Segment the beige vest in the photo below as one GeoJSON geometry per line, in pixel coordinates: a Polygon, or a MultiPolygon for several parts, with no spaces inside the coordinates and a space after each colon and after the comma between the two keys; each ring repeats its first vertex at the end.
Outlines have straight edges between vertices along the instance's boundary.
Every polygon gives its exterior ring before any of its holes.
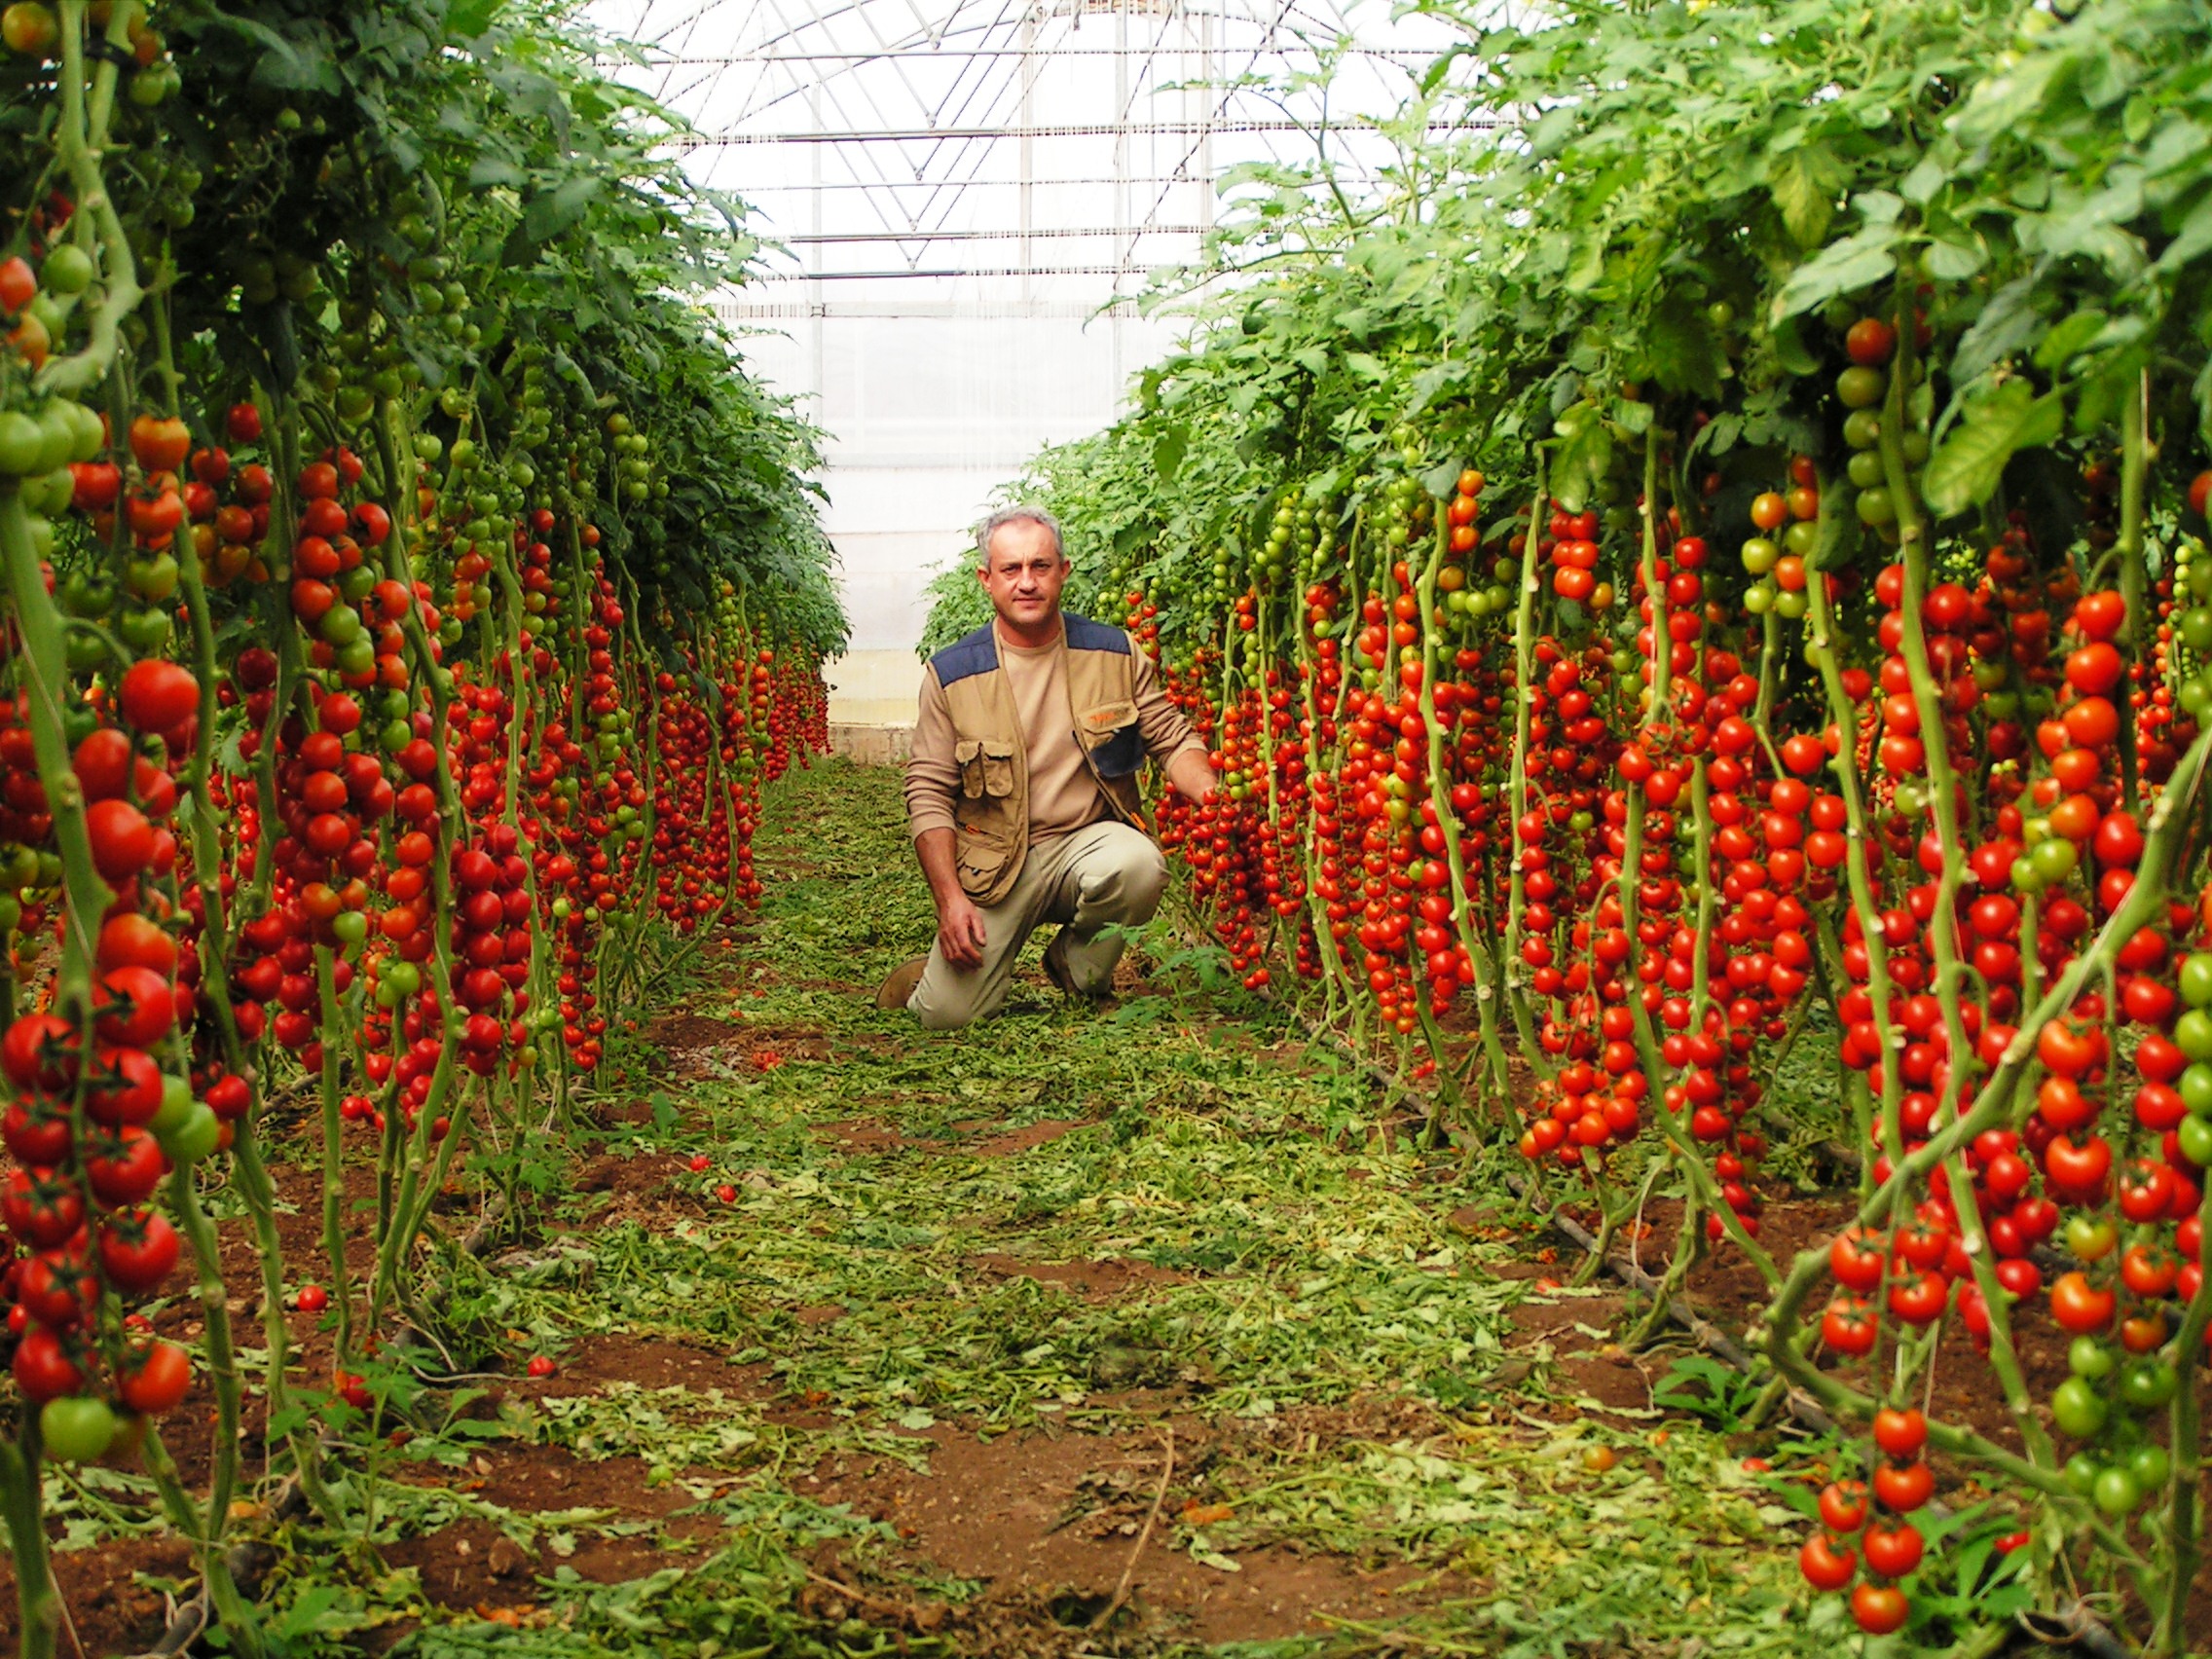
{"type": "MultiPolygon", "coordinates": [[[[960,785],[953,803],[959,879],[969,898],[985,906],[1003,901],[1017,879],[1028,850],[1029,790],[1027,745],[1012,688],[1000,662],[993,624],[987,624],[931,658],[946,699],[955,733],[960,785]]],[[[1066,677],[1073,732],[1111,811],[1123,821],[1144,830],[1137,775],[1145,756],[1136,705],[1134,651],[1126,632],[1065,613],[1066,677]]]]}

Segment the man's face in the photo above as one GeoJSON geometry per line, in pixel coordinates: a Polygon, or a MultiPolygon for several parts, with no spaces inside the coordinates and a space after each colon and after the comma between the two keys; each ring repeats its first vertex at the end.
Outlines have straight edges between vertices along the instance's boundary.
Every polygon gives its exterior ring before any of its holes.
{"type": "Polygon", "coordinates": [[[1072,566],[1055,550],[1053,535],[1043,524],[1018,519],[999,527],[990,537],[987,562],[979,574],[998,615],[1012,627],[1029,631],[1048,624],[1058,608],[1060,593],[1072,566]]]}

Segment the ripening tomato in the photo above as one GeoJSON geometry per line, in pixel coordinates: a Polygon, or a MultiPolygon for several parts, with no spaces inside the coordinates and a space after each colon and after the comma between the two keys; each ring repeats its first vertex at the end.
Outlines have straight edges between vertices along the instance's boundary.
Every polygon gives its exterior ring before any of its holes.
{"type": "Polygon", "coordinates": [[[1879,368],[1887,364],[1894,352],[1896,344],[1896,330],[1892,324],[1879,316],[1863,316],[1854,321],[1846,332],[1846,351],[1852,363],[1861,367],[1879,368]]]}
{"type": "Polygon", "coordinates": [[[1865,1634],[1880,1636],[1894,1633],[1905,1623],[1909,1615],[1909,1604],[1903,1592],[1894,1585],[1878,1585],[1871,1582],[1862,1582],[1854,1589],[1851,1599],[1851,1608],[1855,1620],[1865,1634]]]}
{"type": "Polygon", "coordinates": [[[2076,1334],[2093,1333],[2110,1327],[2115,1309],[2116,1299],[2111,1291],[2093,1286],[2083,1272],[2073,1271],[2061,1275],[2051,1285],[2050,1302],[2052,1317],[2063,1329],[2076,1334]]]}
{"type": "Polygon", "coordinates": [[[1828,1483],[1819,1496],[1819,1512],[1822,1523],[1832,1534],[1846,1534],[1858,1531],[1865,1523],[1868,1506],[1866,1486],[1861,1481],[1848,1480],[1828,1483]]]}
{"type": "Polygon", "coordinates": [[[1825,1533],[1817,1531],[1809,1537],[1801,1548],[1799,1562],[1801,1571],[1808,1582],[1821,1591],[1836,1591],[1850,1583],[1856,1573],[1857,1562],[1856,1553],[1825,1533]]]}
{"type": "Polygon", "coordinates": [[[136,1359],[126,1362],[117,1379],[119,1394],[126,1405],[148,1417],[160,1417],[177,1408],[191,1384],[190,1358],[181,1346],[157,1340],[136,1359]]]}
{"type": "Polygon", "coordinates": [[[1924,1460],[1900,1464],[1884,1462],[1873,1471],[1872,1485],[1875,1497],[1886,1509],[1900,1515],[1912,1512],[1928,1502],[1934,1492],[1933,1469],[1924,1460]]]}
{"type": "Polygon", "coordinates": [[[1928,1427],[1925,1418],[1918,1409],[1883,1408],[1876,1413],[1872,1433],[1880,1449],[1891,1456],[1901,1459],[1914,1456],[1927,1442],[1928,1427]]]}
{"type": "Polygon", "coordinates": [[[1918,1529],[1907,1520],[1892,1523],[1877,1523],[1866,1530],[1862,1545],[1868,1569],[1889,1579],[1899,1579],[1911,1573],[1918,1567],[1924,1552],[1924,1541],[1918,1529]]]}

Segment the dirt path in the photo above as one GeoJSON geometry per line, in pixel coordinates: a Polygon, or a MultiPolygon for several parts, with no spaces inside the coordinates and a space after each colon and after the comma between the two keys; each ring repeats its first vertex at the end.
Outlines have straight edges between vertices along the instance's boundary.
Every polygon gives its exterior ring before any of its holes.
{"type": "MultiPolygon", "coordinates": [[[[1744,1652],[1809,1651],[1781,1506],[1742,1469],[1743,1447],[1651,1403],[1671,1359],[1613,1346],[1614,1298],[1559,1290],[1482,1171],[1381,1133],[1368,1086],[1257,1010],[1220,1010],[1163,968],[1102,1014],[1069,1008],[1029,971],[1006,1018],[939,1039],[871,1007],[874,980],[928,935],[927,896],[906,863],[894,776],[830,764],[781,785],[757,846],[769,896],[757,919],[707,954],[682,1007],[643,1031],[593,1111],[598,1127],[545,1231],[457,1282],[447,1311],[479,1378],[423,1400],[365,1531],[386,1569],[284,1555],[261,1587],[268,1605],[299,1614],[298,1652],[952,1654],[1695,1651],[1721,1624],[1744,1652]],[[550,1380],[520,1375],[529,1353],[558,1360],[550,1380]]],[[[109,1562],[93,1615],[121,1648],[159,1627],[158,1594],[114,1545],[63,1557],[62,1576],[109,1562]]]]}

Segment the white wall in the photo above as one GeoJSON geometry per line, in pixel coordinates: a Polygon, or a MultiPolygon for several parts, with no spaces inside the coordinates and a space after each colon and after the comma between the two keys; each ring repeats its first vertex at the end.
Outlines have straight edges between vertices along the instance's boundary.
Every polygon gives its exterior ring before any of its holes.
{"type": "Polygon", "coordinates": [[[1041,447],[1093,432],[1116,418],[1130,375],[1162,352],[1174,338],[1173,324],[1125,316],[1089,318],[1074,309],[981,303],[939,308],[944,314],[885,314],[891,308],[829,300],[801,315],[761,314],[799,307],[726,307],[740,326],[769,330],[747,341],[747,352],[758,372],[826,430],[826,527],[839,557],[841,590],[854,626],[850,655],[830,670],[832,722],[902,723],[911,720],[920,666],[913,653],[929,609],[923,588],[944,563],[967,556],[975,524],[1041,447]]]}

